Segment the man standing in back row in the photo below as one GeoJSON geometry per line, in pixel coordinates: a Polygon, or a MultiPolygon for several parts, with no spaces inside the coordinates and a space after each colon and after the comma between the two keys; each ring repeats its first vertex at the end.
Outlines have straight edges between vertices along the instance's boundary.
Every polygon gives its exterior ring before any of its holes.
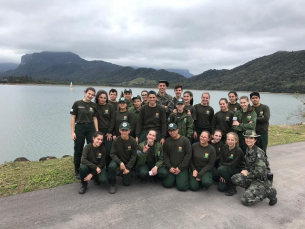
{"type": "Polygon", "coordinates": [[[252,92],[250,95],[251,103],[252,101],[252,106],[254,109],[257,115],[256,128],[256,133],[261,136],[259,137],[258,138],[258,147],[262,149],[265,153],[267,153],[266,151],[268,143],[268,133],[270,114],[270,110],[268,106],[260,103],[260,96],[259,92],[252,92]]]}
{"type": "Polygon", "coordinates": [[[173,103],[173,99],[172,96],[166,93],[166,90],[169,85],[169,83],[165,80],[160,80],[158,86],[159,92],[158,90],[157,97],[157,104],[162,106],[165,108],[166,114],[166,118],[168,118],[168,117],[172,111],[174,107],[173,103]]]}

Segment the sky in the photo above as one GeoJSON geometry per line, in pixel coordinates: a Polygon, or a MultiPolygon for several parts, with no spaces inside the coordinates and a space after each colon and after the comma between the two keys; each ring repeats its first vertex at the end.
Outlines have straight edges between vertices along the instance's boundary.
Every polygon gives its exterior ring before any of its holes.
{"type": "Polygon", "coordinates": [[[256,58],[274,53],[278,51],[292,51],[305,50],[305,0],[299,0],[201,0],[174,0],[170,1],[164,0],[113,0],[109,1],[103,0],[50,0],[46,1],[36,0],[1,0],[0,7],[0,63],[10,62],[19,63],[22,55],[45,51],[70,51],[87,60],[101,60],[124,66],[150,67],[155,68],[174,68],[187,69],[194,74],[199,74],[210,69],[231,69],[256,58]]]}

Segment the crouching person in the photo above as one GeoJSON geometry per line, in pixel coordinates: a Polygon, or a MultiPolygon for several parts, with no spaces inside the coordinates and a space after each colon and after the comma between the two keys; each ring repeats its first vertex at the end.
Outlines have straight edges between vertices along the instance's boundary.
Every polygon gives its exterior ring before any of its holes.
{"type": "Polygon", "coordinates": [[[105,161],[106,157],[106,150],[103,144],[102,145],[103,139],[103,134],[100,132],[95,132],[93,135],[93,143],[88,144],[84,147],[81,159],[81,165],[79,169],[79,172],[81,180],[81,187],[79,191],[79,194],[83,194],[86,192],[88,185],[88,181],[95,177],[95,184],[103,183],[104,185],[107,181],[107,175],[105,167],[106,163],[105,161]]]}
{"type": "Polygon", "coordinates": [[[175,183],[178,190],[181,191],[187,191],[189,187],[188,180],[188,167],[192,154],[192,150],[190,142],[187,137],[179,135],[179,129],[175,123],[170,123],[168,126],[168,130],[170,138],[166,139],[164,145],[164,163],[170,173],[163,179],[163,186],[167,188],[173,187],[175,183]]]}
{"type": "Polygon", "coordinates": [[[155,182],[156,180],[156,176],[157,176],[162,179],[166,177],[168,174],[168,170],[164,167],[163,154],[163,147],[157,140],[157,134],[156,130],[149,130],[145,141],[139,144],[138,148],[139,148],[138,152],[137,169],[138,175],[141,179],[141,183],[145,183],[148,179],[147,178],[149,177],[151,182],[155,182]]]}
{"type": "Polygon", "coordinates": [[[241,201],[243,205],[249,206],[261,201],[268,197],[269,201],[269,205],[272,206],[277,203],[277,199],[276,194],[277,194],[276,189],[272,188],[273,175],[270,171],[269,164],[267,156],[264,151],[255,145],[258,137],[259,137],[254,130],[248,130],[244,132],[245,142],[247,146],[245,157],[245,169],[241,171],[241,173],[232,176],[232,182],[236,185],[240,186],[246,189],[245,193],[241,196],[241,201]]]}
{"type": "Polygon", "coordinates": [[[131,170],[136,162],[137,156],[137,145],[135,140],[133,137],[129,136],[130,132],[130,124],[127,122],[122,122],[119,127],[119,131],[121,135],[114,140],[111,149],[110,156],[112,160],[109,165],[108,170],[108,177],[110,185],[109,186],[109,193],[114,194],[116,191],[116,173],[118,166],[120,170],[122,175],[123,185],[128,186],[132,183],[131,182],[132,177],[131,170]]]}

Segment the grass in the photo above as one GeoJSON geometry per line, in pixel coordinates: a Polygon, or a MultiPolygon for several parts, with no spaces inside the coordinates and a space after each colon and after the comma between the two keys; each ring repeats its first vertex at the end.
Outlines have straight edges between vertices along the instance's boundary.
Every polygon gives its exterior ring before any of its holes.
{"type": "MultiPolygon", "coordinates": [[[[66,157],[68,158],[55,159],[39,162],[35,161],[29,162],[12,162],[0,165],[0,197],[4,197],[37,190],[51,188],[67,184],[73,183],[78,181],[74,177],[73,157],[66,157]]],[[[269,146],[292,143],[295,142],[305,141],[305,125],[296,125],[292,126],[270,126],[269,131],[269,146]]]]}

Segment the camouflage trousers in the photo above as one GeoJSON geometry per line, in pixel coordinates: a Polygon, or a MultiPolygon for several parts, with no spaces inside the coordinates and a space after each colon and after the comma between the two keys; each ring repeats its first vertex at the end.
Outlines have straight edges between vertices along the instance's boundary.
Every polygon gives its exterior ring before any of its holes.
{"type": "Polygon", "coordinates": [[[265,199],[269,195],[272,185],[270,181],[260,181],[256,179],[248,179],[240,173],[232,176],[231,181],[236,185],[242,187],[246,189],[245,193],[242,195],[241,200],[242,204],[248,206],[253,205],[256,203],[260,202],[265,199]]]}

